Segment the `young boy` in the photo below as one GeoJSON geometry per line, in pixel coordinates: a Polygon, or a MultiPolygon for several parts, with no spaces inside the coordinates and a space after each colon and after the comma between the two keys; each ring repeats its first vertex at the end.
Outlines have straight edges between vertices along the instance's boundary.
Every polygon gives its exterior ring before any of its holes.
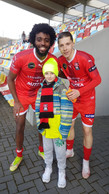
{"type": "Polygon", "coordinates": [[[68,135],[71,125],[72,121],[73,107],[72,102],[67,99],[66,92],[67,90],[64,85],[60,78],[58,78],[58,65],[55,59],[51,58],[43,65],[42,71],[45,78],[42,84],[42,87],[39,89],[36,101],[36,110],[35,108],[36,114],[37,126],[40,133],[42,134],[43,138],[43,142],[45,158],[45,162],[46,166],[45,171],[42,176],[42,181],[46,183],[50,182],[50,177],[52,172],[53,154],[53,147],[54,147],[56,155],[58,166],[59,171],[58,172],[58,187],[63,189],[66,185],[65,171],[66,165],[66,139],[68,135]]]}

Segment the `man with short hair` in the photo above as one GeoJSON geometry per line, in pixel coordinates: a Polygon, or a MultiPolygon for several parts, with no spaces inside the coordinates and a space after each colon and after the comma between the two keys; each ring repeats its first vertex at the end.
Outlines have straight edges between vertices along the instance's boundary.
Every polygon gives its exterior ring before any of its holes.
{"type": "MultiPolygon", "coordinates": [[[[29,40],[31,44],[32,43],[34,48],[22,51],[16,54],[13,59],[8,77],[8,83],[11,94],[12,93],[14,100],[14,115],[16,123],[16,143],[17,147],[16,150],[17,156],[13,162],[10,167],[10,171],[13,171],[17,169],[23,158],[22,154],[23,150],[24,131],[25,125],[26,114],[30,104],[35,112],[35,102],[37,94],[38,89],[40,88],[40,84],[43,80],[44,78],[42,72],[42,67],[45,62],[51,57],[56,59],[57,60],[55,56],[49,53],[49,48],[53,45],[56,38],[55,32],[53,28],[47,24],[43,23],[41,24],[35,24],[32,29],[30,33],[29,40]]],[[[44,159],[44,155],[42,141],[42,137],[39,133],[39,144],[40,142],[38,154],[44,159]]]]}
{"type": "Polygon", "coordinates": [[[72,101],[72,100],[77,99],[77,100],[74,104],[73,102],[74,108],[73,112],[72,125],[70,131],[70,135],[67,139],[66,144],[67,142],[67,146],[66,157],[73,157],[74,153],[73,149],[74,139],[74,126],[76,118],[79,113],[81,114],[81,117],[83,129],[83,149],[84,153],[82,170],[82,174],[83,178],[87,179],[90,175],[89,160],[91,153],[93,141],[92,128],[94,120],[95,108],[95,87],[100,84],[101,80],[99,73],[95,64],[94,58],[89,54],[85,52],[74,49],[74,46],[72,34],[69,32],[63,32],[59,34],[58,39],[58,43],[59,49],[62,55],[62,56],[59,57],[58,62],[59,65],[61,70],[61,77],[63,73],[68,80],[69,80],[70,84],[70,91],[67,95],[68,99],[72,101]]]}

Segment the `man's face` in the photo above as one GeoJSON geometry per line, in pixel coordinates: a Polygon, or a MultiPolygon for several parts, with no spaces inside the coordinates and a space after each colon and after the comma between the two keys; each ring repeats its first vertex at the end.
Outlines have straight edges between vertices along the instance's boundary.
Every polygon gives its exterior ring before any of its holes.
{"type": "Polygon", "coordinates": [[[73,41],[69,38],[71,37],[64,37],[60,39],[59,40],[58,46],[61,53],[67,60],[71,60],[73,56],[73,45],[74,47],[73,41]]]}
{"type": "Polygon", "coordinates": [[[49,50],[50,46],[50,36],[51,35],[47,34],[41,32],[37,34],[36,35],[35,40],[35,44],[36,52],[40,58],[41,57],[46,56],[49,50]]]}

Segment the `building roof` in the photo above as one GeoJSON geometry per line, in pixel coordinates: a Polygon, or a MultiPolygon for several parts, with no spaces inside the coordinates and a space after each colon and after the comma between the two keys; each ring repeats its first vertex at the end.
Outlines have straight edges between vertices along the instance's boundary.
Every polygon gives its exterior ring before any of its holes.
{"type": "Polygon", "coordinates": [[[109,0],[30,0],[3,0],[3,1],[21,8],[25,10],[29,11],[33,13],[41,16],[47,19],[61,22],[64,21],[66,22],[72,18],[72,19],[75,17],[79,17],[83,16],[83,9],[84,11],[84,12],[87,16],[91,11],[93,12],[99,9],[105,9],[109,8],[109,0]]]}

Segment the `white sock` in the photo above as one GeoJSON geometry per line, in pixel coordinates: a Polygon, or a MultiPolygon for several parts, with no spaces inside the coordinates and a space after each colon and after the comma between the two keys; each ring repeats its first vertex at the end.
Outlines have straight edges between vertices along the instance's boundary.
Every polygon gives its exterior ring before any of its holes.
{"type": "Polygon", "coordinates": [[[86,172],[89,171],[89,160],[87,160],[83,159],[83,167],[86,172]]]}

